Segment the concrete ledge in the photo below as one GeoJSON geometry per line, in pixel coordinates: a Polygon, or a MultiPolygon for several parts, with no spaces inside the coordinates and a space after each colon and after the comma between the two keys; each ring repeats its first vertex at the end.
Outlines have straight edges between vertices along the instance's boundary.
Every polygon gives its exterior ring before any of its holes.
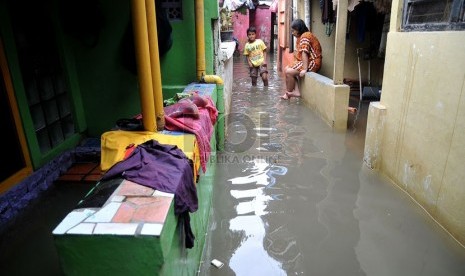
{"type": "Polygon", "coordinates": [[[300,80],[299,86],[303,100],[306,106],[315,111],[320,115],[323,120],[333,128],[339,130],[346,130],[347,126],[349,99],[350,87],[347,85],[335,85],[331,79],[316,73],[308,72],[305,77],[300,80]]]}
{"type": "Polygon", "coordinates": [[[368,117],[365,142],[364,155],[363,161],[368,167],[374,170],[379,170],[381,160],[380,156],[380,152],[383,140],[384,127],[386,108],[378,102],[371,102],[369,108],[368,113],[368,117]]]}
{"type": "MultiPolygon", "coordinates": [[[[215,170],[215,163],[208,162],[206,174],[202,173],[196,186],[199,205],[197,211],[190,214],[190,223],[195,236],[194,248],[186,249],[183,244],[183,229],[174,213],[173,194],[165,193],[121,179],[115,179],[99,182],[87,196],[88,201],[83,201],[53,230],[53,236],[63,270],[66,275],[195,275],[199,267],[204,247],[211,207],[211,203],[215,170]],[[97,203],[101,198],[104,202],[101,208],[97,203]],[[91,203],[89,196],[95,194],[91,203]],[[116,187],[113,192],[111,187],[116,187]]],[[[214,161],[215,153],[211,152],[214,161]]]]}

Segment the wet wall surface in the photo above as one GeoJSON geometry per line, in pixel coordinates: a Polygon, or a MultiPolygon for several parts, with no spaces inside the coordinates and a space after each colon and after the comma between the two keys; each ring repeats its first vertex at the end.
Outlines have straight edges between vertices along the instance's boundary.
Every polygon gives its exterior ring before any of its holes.
{"type": "MultiPolygon", "coordinates": [[[[299,99],[287,101],[278,98],[284,90],[284,82],[275,69],[270,70],[270,86],[264,88],[259,78],[257,87],[252,87],[243,58],[235,59],[231,113],[228,117],[228,131],[225,151],[216,157],[217,168],[214,185],[213,208],[203,261],[198,275],[465,275],[465,250],[440,227],[407,195],[386,179],[364,166],[362,161],[367,110],[369,103],[351,99],[350,105],[358,108],[358,113],[349,115],[348,129],[346,133],[334,131],[328,126],[299,99]],[[220,269],[210,264],[214,258],[224,264],[220,269]]],[[[277,68],[272,56],[269,68],[277,68]]]]}

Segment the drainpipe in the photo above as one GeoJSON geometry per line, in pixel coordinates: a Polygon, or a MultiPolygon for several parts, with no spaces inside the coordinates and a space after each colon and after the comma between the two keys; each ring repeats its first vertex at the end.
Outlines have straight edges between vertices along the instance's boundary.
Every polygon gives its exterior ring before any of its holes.
{"type": "Polygon", "coordinates": [[[215,83],[218,85],[223,85],[224,83],[220,76],[214,75],[206,75],[205,43],[204,20],[204,0],[195,0],[195,10],[196,44],[197,78],[200,81],[208,83],[215,83]]]}
{"type": "Polygon", "coordinates": [[[131,3],[132,16],[134,32],[134,37],[136,52],[135,50],[140,89],[140,95],[143,125],[145,130],[154,132],[157,128],[155,120],[155,110],[153,92],[150,58],[149,41],[148,43],[147,29],[146,8],[144,0],[132,0],[131,3]]]}
{"type": "Polygon", "coordinates": [[[161,78],[160,63],[158,43],[157,25],[156,18],[156,11],[155,2],[152,0],[145,0],[146,9],[147,15],[148,33],[150,56],[151,71],[153,91],[154,103],[156,119],[156,125],[158,131],[163,131],[165,124],[163,102],[162,85],[161,78]]]}
{"type": "MultiPolygon", "coordinates": [[[[204,20],[204,0],[195,0],[195,13],[196,37],[197,71],[197,77],[200,82],[211,83],[215,83],[217,86],[217,101],[216,106],[219,112],[224,112],[224,95],[223,97],[224,82],[220,76],[214,75],[205,75],[206,71],[205,50],[205,43],[204,20]]],[[[222,146],[219,147],[222,148],[222,146]]]]}
{"type": "Polygon", "coordinates": [[[195,0],[195,11],[196,45],[196,52],[197,74],[197,79],[200,80],[204,76],[206,71],[205,50],[205,44],[204,21],[204,0],[195,0]]]}
{"type": "Polygon", "coordinates": [[[220,77],[216,75],[203,75],[200,80],[206,83],[216,83],[218,85],[223,85],[224,83],[221,77],[220,77]]]}

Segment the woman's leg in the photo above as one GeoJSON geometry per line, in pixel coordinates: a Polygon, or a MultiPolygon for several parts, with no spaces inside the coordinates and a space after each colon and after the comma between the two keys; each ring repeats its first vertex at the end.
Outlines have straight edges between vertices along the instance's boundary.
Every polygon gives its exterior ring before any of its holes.
{"type": "Polygon", "coordinates": [[[286,92],[290,92],[294,91],[296,83],[296,81],[295,77],[298,76],[299,72],[296,70],[292,68],[288,67],[285,71],[286,83],[286,92]]]}
{"type": "Polygon", "coordinates": [[[285,94],[280,97],[283,99],[288,99],[292,97],[300,97],[300,93],[299,91],[293,92],[296,88],[297,76],[299,75],[299,71],[295,69],[288,67],[285,70],[286,86],[286,90],[285,94]]]}

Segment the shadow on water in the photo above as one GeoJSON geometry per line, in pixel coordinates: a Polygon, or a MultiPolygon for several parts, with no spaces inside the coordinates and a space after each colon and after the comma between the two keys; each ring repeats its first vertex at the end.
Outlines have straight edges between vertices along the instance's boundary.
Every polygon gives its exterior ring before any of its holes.
{"type": "Polygon", "coordinates": [[[30,202],[27,207],[15,218],[14,223],[2,230],[0,241],[0,270],[2,275],[63,275],[54,243],[52,232],[60,221],[68,214],[95,184],[91,183],[75,182],[77,183],[57,183],[48,190],[42,193],[37,199],[30,202]]]}
{"type": "Polygon", "coordinates": [[[270,87],[263,87],[260,78],[257,87],[252,87],[245,60],[236,57],[234,61],[234,78],[231,111],[228,120],[225,151],[218,154],[211,223],[199,275],[446,275],[465,275],[465,252],[406,196],[385,179],[365,167],[362,162],[366,123],[369,102],[351,98],[349,105],[358,107],[358,114],[349,114],[348,129],[345,133],[333,131],[314,113],[305,107],[301,99],[286,101],[278,99],[284,89],[284,81],[276,71],[274,56],[270,56],[270,87]],[[214,258],[226,264],[219,269],[209,264],[214,258]]]}

